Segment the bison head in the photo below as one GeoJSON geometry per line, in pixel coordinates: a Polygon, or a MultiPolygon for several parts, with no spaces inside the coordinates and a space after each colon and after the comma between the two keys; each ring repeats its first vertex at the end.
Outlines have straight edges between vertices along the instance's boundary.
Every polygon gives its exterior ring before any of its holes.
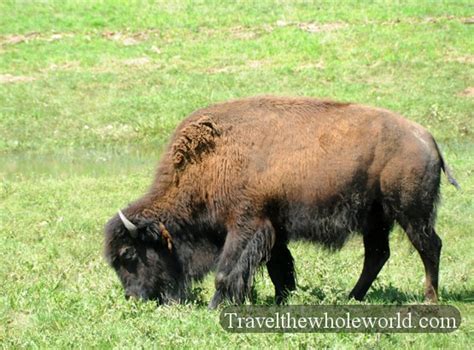
{"type": "Polygon", "coordinates": [[[120,210],[119,213],[108,222],[105,229],[105,256],[109,263],[115,270],[124,288],[126,298],[132,297],[147,300],[156,300],[160,303],[167,303],[173,301],[180,301],[183,297],[184,289],[184,280],[179,262],[176,255],[171,236],[163,224],[152,219],[139,217],[133,217],[133,224],[120,210]]]}

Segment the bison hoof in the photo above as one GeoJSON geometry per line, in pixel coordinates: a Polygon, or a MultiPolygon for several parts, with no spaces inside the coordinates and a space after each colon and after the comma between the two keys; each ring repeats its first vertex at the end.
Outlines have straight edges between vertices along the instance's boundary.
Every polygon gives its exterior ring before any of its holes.
{"type": "Polygon", "coordinates": [[[350,299],[354,299],[358,301],[363,301],[365,296],[365,295],[366,294],[362,295],[358,293],[351,292],[348,297],[350,299]]]}
{"type": "Polygon", "coordinates": [[[223,296],[221,291],[217,290],[214,295],[212,299],[209,303],[208,305],[208,309],[213,310],[217,308],[219,304],[223,301],[223,296]]]}
{"type": "Polygon", "coordinates": [[[425,292],[425,302],[435,304],[439,303],[438,302],[438,297],[437,292],[433,289],[435,288],[428,288],[425,292]]]}

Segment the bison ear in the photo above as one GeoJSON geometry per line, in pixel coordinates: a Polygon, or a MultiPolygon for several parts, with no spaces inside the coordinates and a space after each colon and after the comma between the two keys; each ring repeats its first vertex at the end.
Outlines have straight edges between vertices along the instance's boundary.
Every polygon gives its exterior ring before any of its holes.
{"type": "Polygon", "coordinates": [[[143,219],[137,224],[138,238],[144,242],[149,243],[164,243],[170,252],[172,250],[173,244],[171,236],[169,232],[165,226],[162,222],[156,222],[152,220],[148,219],[143,219]]]}
{"type": "Polygon", "coordinates": [[[160,230],[158,225],[154,222],[147,222],[140,231],[139,237],[140,237],[142,241],[147,242],[156,242],[160,240],[160,230]]]}
{"type": "Polygon", "coordinates": [[[164,224],[160,222],[158,223],[150,222],[146,225],[146,229],[140,230],[140,235],[141,239],[145,242],[154,242],[152,243],[160,242],[164,243],[170,252],[173,246],[172,238],[169,232],[166,228],[164,224]]]}

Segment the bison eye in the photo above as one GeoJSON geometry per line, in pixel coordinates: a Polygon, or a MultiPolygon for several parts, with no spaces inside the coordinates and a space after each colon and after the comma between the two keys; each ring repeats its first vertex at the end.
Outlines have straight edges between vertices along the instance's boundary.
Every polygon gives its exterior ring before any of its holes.
{"type": "Polygon", "coordinates": [[[136,252],[134,248],[129,246],[127,247],[122,247],[119,251],[119,255],[122,260],[129,260],[129,261],[137,259],[136,258],[136,252]]]}

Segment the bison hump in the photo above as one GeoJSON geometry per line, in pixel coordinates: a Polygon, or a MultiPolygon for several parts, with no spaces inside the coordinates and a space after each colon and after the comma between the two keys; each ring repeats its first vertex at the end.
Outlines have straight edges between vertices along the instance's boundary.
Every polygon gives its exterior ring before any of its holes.
{"type": "Polygon", "coordinates": [[[179,171],[184,169],[188,165],[201,161],[203,155],[212,151],[215,146],[215,139],[220,136],[221,132],[210,116],[202,116],[197,120],[190,123],[180,130],[176,136],[175,140],[172,145],[172,151],[174,168],[179,171]]]}

